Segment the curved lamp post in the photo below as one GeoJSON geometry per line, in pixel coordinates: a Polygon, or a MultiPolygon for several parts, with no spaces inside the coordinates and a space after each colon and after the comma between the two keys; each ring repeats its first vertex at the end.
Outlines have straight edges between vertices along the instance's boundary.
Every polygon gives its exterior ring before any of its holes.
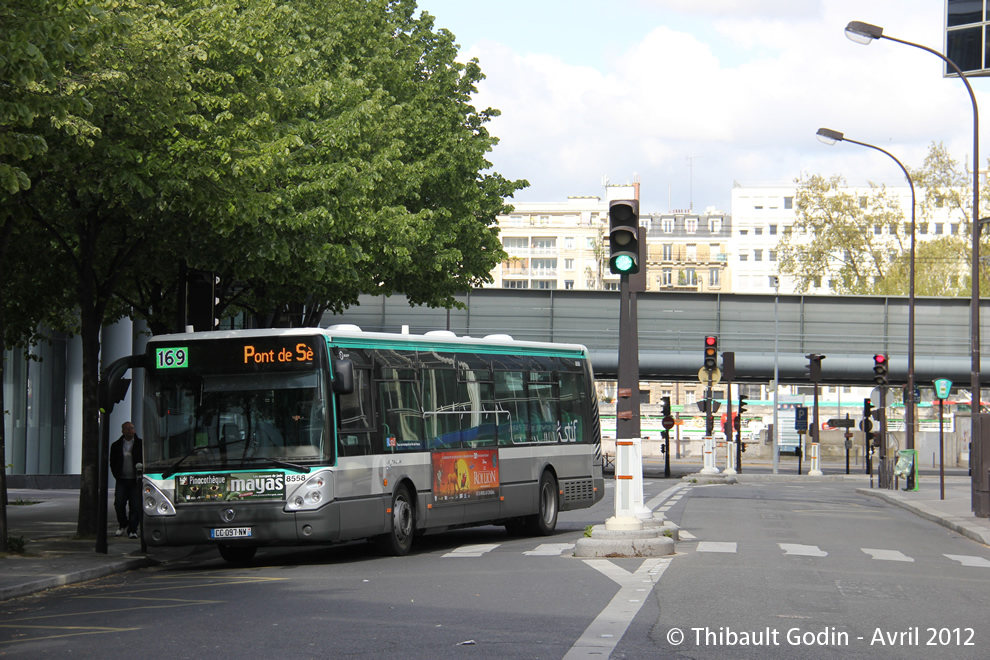
{"type": "Polygon", "coordinates": [[[869,148],[881,152],[890,158],[900,167],[908,182],[911,193],[911,231],[909,269],[909,303],[908,336],[907,403],[905,412],[906,438],[906,449],[914,449],[915,425],[914,381],[915,327],[915,262],[916,232],[915,211],[916,203],[915,190],[911,176],[902,163],[895,157],[885,150],[877,146],[844,137],[843,133],[826,128],[820,128],[817,132],[818,139],[824,143],[832,145],[839,141],[843,141],[869,148]]]}
{"type": "Polygon", "coordinates": [[[973,114],[973,192],[972,215],[971,328],[971,388],[972,392],[971,437],[975,438],[977,429],[977,415],[980,410],[981,397],[980,386],[980,319],[979,300],[980,294],[979,271],[979,241],[981,229],[979,210],[979,135],[978,108],[976,98],[968,79],[962,71],[953,61],[934,49],[918,44],[884,35],[881,27],[857,21],[851,21],[844,30],[848,38],[856,43],[867,44],[876,39],[885,39],[917,48],[930,53],[940,58],[958,75],[965,85],[971,99],[973,114]]]}

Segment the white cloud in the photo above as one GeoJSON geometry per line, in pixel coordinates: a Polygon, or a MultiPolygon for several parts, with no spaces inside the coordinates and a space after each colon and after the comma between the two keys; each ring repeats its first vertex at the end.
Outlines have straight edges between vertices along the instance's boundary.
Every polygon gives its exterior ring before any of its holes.
{"type": "MultiPolygon", "coordinates": [[[[920,166],[929,143],[942,141],[963,164],[972,156],[972,110],[963,83],[942,77],[938,57],[885,39],[863,47],[844,38],[843,29],[851,19],[881,24],[889,35],[941,49],[943,3],[924,0],[876,0],[868,5],[850,0],[792,1],[645,0],[611,5],[614,23],[589,32],[547,33],[546,41],[512,42],[511,25],[473,26],[485,36],[470,43],[461,57],[478,57],[487,79],[480,84],[476,105],[497,107],[503,113],[489,127],[502,141],[491,157],[496,170],[510,178],[527,178],[533,187],[517,196],[527,201],[558,201],[569,195],[599,194],[602,174],[621,184],[636,174],[641,178],[644,209],[728,207],[733,181],[791,181],[802,173],[842,174],[851,182],[871,180],[899,183],[901,172],[880,154],[847,143],[829,148],[816,140],[815,131],[825,125],[854,139],[884,147],[910,167],[920,166]],[[626,16],[653,24],[614,33],[626,16]],[[575,62],[575,44],[602,54],[575,62]],[[699,13],[709,18],[702,23],[691,22],[699,13]]],[[[987,80],[970,79],[988,108],[987,80]]]]}

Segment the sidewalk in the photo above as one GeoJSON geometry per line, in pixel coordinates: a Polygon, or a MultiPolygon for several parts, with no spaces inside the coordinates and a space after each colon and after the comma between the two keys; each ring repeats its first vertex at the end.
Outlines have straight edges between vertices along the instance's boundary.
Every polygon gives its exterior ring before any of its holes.
{"type": "Polygon", "coordinates": [[[96,553],[96,538],[82,539],[75,538],[79,499],[79,490],[8,489],[7,523],[9,537],[25,539],[25,553],[0,555],[0,601],[31,594],[55,587],[176,560],[191,555],[198,548],[149,548],[147,553],[142,553],[140,540],[114,536],[116,525],[111,502],[107,514],[112,526],[108,530],[108,554],[96,553]]]}
{"type": "MultiPolygon", "coordinates": [[[[112,574],[182,559],[202,550],[207,546],[172,548],[150,548],[142,554],[140,541],[112,536],[117,526],[113,521],[112,507],[108,508],[111,526],[108,532],[108,554],[97,553],[95,539],[74,539],[78,509],[78,490],[45,490],[9,489],[7,513],[9,535],[25,539],[25,554],[0,555],[0,601],[31,594],[55,587],[102,577],[112,574]],[[31,505],[18,502],[37,502],[31,505]]],[[[879,498],[985,545],[990,545],[990,519],[975,517],[971,511],[971,481],[966,476],[947,476],[945,480],[945,500],[940,500],[939,477],[921,476],[919,492],[870,489],[868,478],[863,474],[845,475],[843,471],[824,466],[824,477],[799,476],[792,472],[777,475],[751,472],[734,476],[736,481],[849,481],[859,494],[879,498]]],[[[672,468],[672,480],[698,473],[698,465],[678,461],[672,468]]],[[[662,477],[663,465],[649,462],[644,464],[644,475],[653,478],[662,477]]]]}

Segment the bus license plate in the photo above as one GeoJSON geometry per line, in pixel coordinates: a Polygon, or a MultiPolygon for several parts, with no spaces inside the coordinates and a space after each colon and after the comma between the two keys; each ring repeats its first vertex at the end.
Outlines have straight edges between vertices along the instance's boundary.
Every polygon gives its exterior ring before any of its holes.
{"type": "Polygon", "coordinates": [[[252,536],[252,527],[238,527],[236,528],[215,528],[211,529],[211,538],[217,539],[220,538],[244,538],[252,536]]]}

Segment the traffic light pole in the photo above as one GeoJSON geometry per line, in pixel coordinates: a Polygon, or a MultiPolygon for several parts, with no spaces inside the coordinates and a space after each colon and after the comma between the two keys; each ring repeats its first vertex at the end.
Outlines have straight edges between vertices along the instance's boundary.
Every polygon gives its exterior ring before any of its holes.
{"type": "Polygon", "coordinates": [[[616,439],[640,438],[640,416],[638,360],[638,341],[636,303],[636,291],[630,291],[629,274],[622,274],[620,282],[619,347],[618,394],[616,405],[616,439]]]}

